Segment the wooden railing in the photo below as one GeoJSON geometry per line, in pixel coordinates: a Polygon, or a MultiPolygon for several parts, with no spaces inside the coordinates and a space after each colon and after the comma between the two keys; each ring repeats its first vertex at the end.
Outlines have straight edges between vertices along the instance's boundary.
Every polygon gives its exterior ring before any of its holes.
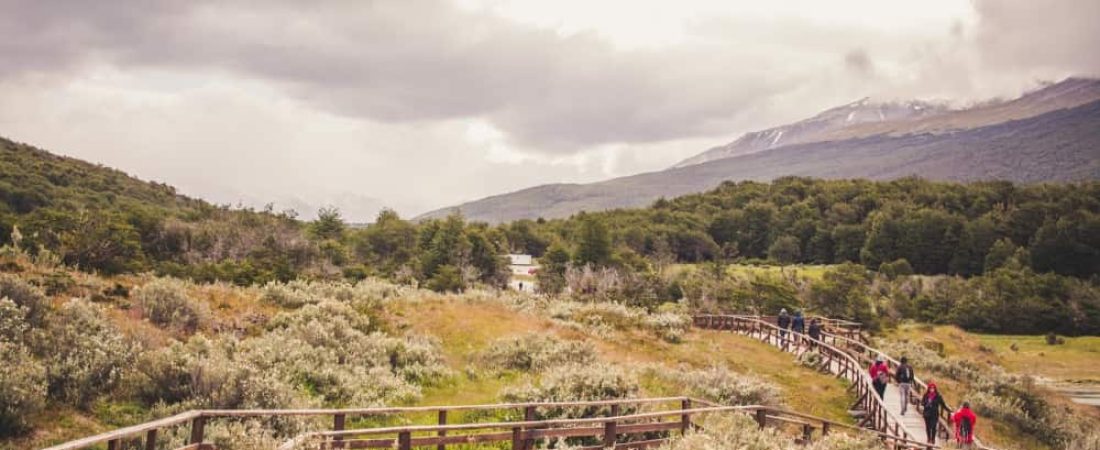
{"type": "MultiPolygon", "coordinates": [[[[589,438],[594,444],[588,448],[643,449],[657,446],[700,425],[697,418],[708,414],[731,413],[749,414],[761,426],[793,428],[798,440],[805,442],[833,432],[866,432],[861,428],[781,408],[757,405],[739,406],[722,406],[707,401],[683,397],[668,397],[599,401],[353,409],[263,410],[211,410],[191,411],[167,418],[106,433],[51,447],[46,450],[76,450],[106,443],[109,449],[136,448],[157,449],[157,436],[175,427],[190,427],[188,443],[178,449],[214,450],[212,445],[204,441],[205,426],[211,421],[245,418],[306,417],[327,416],[332,422],[332,429],[306,433],[286,442],[279,450],[311,449],[395,448],[401,450],[426,447],[445,449],[450,445],[495,442],[511,442],[511,449],[531,450],[540,439],[569,438],[589,438]],[[372,418],[433,412],[439,422],[433,425],[410,425],[345,429],[346,424],[358,418],[372,418]],[[450,414],[463,411],[512,411],[523,418],[515,421],[448,424],[450,414]],[[538,412],[561,408],[600,408],[605,416],[573,419],[536,419],[538,412]],[[625,414],[619,413],[641,406],[658,409],[625,414]]],[[[877,432],[878,436],[892,449],[923,449],[932,447],[895,433],[877,432]]]]}
{"type": "Polygon", "coordinates": [[[800,350],[817,352],[823,358],[823,362],[836,376],[850,381],[857,397],[857,402],[865,413],[864,424],[875,430],[912,441],[915,437],[903,426],[900,418],[886,407],[881,399],[875,394],[870,376],[864,369],[862,363],[847,351],[836,346],[838,336],[824,332],[820,340],[811,339],[808,335],[780,328],[767,318],[752,316],[722,315],[696,315],[693,322],[697,327],[702,328],[733,331],[779,346],[786,351],[796,352],[800,350]]]}
{"type": "MultiPolygon", "coordinates": [[[[405,450],[421,447],[433,447],[444,450],[450,445],[486,442],[510,442],[513,449],[530,450],[538,440],[581,436],[599,444],[589,448],[645,448],[657,446],[677,434],[699,426],[698,417],[706,414],[739,413],[752,415],[761,426],[793,427],[802,442],[838,430],[852,431],[864,429],[817,417],[770,406],[725,406],[686,397],[665,397],[600,401],[342,409],[264,410],[208,410],[190,411],[166,418],[117,430],[51,447],[45,450],[77,450],[106,443],[109,450],[128,448],[158,449],[158,438],[186,426],[187,443],[177,450],[212,450],[213,446],[205,440],[205,427],[212,421],[286,417],[321,418],[330,425],[295,437],[279,448],[337,449],[366,448],[395,448],[405,450]],[[364,427],[354,428],[354,424],[386,418],[407,423],[417,416],[432,415],[434,424],[364,427]],[[540,416],[561,408],[585,408],[591,417],[572,419],[540,419],[540,416]],[[477,423],[450,423],[458,413],[476,411],[478,417],[504,417],[512,420],[477,423]]],[[[890,449],[930,449],[939,447],[915,440],[873,392],[870,379],[863,367],[861,353],[870,347],[849,348],[862,342],[836,334],[837,329],[847,334],[859,328],[842,321],[833,321],[820,340],[814,340],[803,334],[791,332],[782,342],[785,350],[810,349],[819,353],[836,375],[850,381],[866,414],[864,421],[890,449]]],[[[769,342],[776,342],[781,330],[768,318],[726,315],[701,315],[694,318],[697,327],[736,331],[769,342]]]]}
{"type": "MultiPolygon", "coordinates": [[[[811,350],[819,352],[837,376],[852,381],[858,398],[871,420],[870,425],[877,430],[898,434],[902,432],[908,440],[914,438],[902,425],[899,417],[887,409],[880,398],[873,394],[872,380],[866,370],[878,355],[896,367],[900,362],[885,353],[866,344],[866,337],[852,335],[854,330],[858,333],[859,327],[849,326],[854,322],[835,321],[822,332],[820,340],[813,340],[807,335],[777,327],[776,316],[717,315],[697,315],[694,322],[697,327],[722,329],[740,332],[767,342],[781,342],[780,346],[786,351],[811,350]],[[837,359],[837,353],[842,353],[847,361],[834,369],[832,365],[837,359]],[[788,338],[780,340],[776,337],[785,332],[788,338]],[[854,379],[851,372],[853,367],[858,374],[854,379]]],[[[941,438],[949,438],[953,429],[950,417],[953,410],[945,401],[938,414],[938,432],[941,438]]],[[[919,396],[928,386],[919,378],[914,381],[914,391],[910,392],[910,398],[902,400],[917,404],[917,411],[923,413],[923,407],[917,400],[919,396]]],[[[974,449],[995,450],[975,439],[974,449]]]]}
{"type": "MultiPolygon", "coordinates": [[[[891,368],[891,374],[901,362],[890,355],[871,347],[862,341],[842,336],[833,336],[834,342],[840,341],[842,346],[847,347],[852,354],[868,365],[877,357],[881,356],[891,368]]],[[[951,417],[954,410],[945,399],[937,413],[938,419],[938,431],[942,437],[946,438],[952,435],[953,427],[951,417]]],[[[927,388],[927,383],[919,377],[914,377],[914,388],[910,393],[910,398],[905,400],[917,405],[917,410],[923,414],[923,405],[919,400],[927,388]]],[[[992,448],[984,445],[975,437],[974,447],[980,449],[993,450],[992,448]]]]}

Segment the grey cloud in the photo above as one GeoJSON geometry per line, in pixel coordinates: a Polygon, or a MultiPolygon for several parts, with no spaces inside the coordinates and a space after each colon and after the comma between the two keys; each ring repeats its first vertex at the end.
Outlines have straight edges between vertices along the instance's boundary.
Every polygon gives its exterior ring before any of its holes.
{"type": "Polygon", "coordinates": [[[1066,75],[1100,75],[1100,28],[1097,24],[1100,19],[1100,2],[1093,0],[1056,0],[1039,2],[1028,0],[973,0],[980,19],[977,31],[977,43],[980,47],[980,54],[985,62],[1002,69],[1042,69],[1059,71],[1066,75]]]}
{"type": "Polygon", "coordinates": [[[845,54],[844,59],[845,67],[850,71],[861,76],[868,76],[873,74],[874,70],[873,63],[870,57],[864,49],[855,49],[845,54]]]}
{"type": "Polygon", "coordinates": [[[462,12],[445,3],[417,1],[387,2],[339,2],[305,6],[298,2],[188,2],[144,2],[137,0],[112,3],[109,9],[83,2],[43,1],[9,2],[3,8],[5,34],[24,36],[0,47],[0,56],[21,61],[0,69],[0,76],[33,71],[65,70],[96,59],[123,65],[225,70],[277,82],[303,101],[346,115],[395,122],[484,117],[503,129],[515,143],[551,153],[571,152],[589,145],[616,142],[649,142],[724,131],[742,108],[788,86],[764,67],[753,67],[721,53],[704,56],[689,49],[620,51],[596,36],[584,34],[562,37],[551,31],[529,28],[497,17],[462,12]]]}

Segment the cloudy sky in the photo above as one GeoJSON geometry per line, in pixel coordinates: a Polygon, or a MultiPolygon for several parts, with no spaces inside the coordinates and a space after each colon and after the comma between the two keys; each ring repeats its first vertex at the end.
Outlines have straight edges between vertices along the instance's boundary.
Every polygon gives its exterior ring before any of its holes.
{"type": "Polygon", "coordinates": [[[1100,2],[1093,0],[927,0],[913,3],[872,0],[810,0],[775,2],[715,0],[641,1],[637,0],[267,1],[118,1],[0,0],[0,135],[177,186],[183,193],[218,202],[259,206],[269,202],[310,215],[319,205],[338,205],[350,220],[369,221],[380,206],[393,207],[406,217],[459,202],[551,182],[583,182],[660,169],[749,131],[789,122],[865,96],[881,99],[925,98],[961,102],[1016,95],[1041,81],[1100,74],[1100,2]]]}

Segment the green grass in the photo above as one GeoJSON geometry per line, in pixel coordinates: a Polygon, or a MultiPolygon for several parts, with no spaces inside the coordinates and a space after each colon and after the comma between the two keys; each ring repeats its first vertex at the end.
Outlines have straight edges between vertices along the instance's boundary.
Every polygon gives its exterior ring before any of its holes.
{"type": "MultiPolygon", "coordinates": [[[[765,275],[791,275],[812,280],[820,280],[824,274],[833,265],[807,265],[803,264],[783,265],[762,265],[740,264],[729,264],[726,271],[731,276],[765,275]]],[[[674,264],[668,270],[673,274],[699,269],[699,264],[674,264]]]]}
{"type": "MultiPolygon", "coordinates": [[[[887,333],[886,337],[914,342],[931,341],[943,344],[945,356],[951,358],[964,358],[980,365],[1001,367],[1010,372],[1027,374],[1058,381],[1100,381],[1100,337],[1067,338],[1064,345],[1047,345],[1044,336],[998,335],[970,333],[953,326],[933,326],[913,324],[907,324],[887,333]]],[[[1041,450],[1050,448],[1009,424],[986,418],[979,430],[987,444],[1002,448],[1041,450]]],[[[965,398],[971,390],[971,386],[939,376],[937,382],[949,400],[958,403],[958,399],[965,398]]],[[[1057,407],[1073,408],[1080,414],[1092,414],[1100,421],[1100,409],[1084,407],[1072,404],[1069,399],[1052,391],[1047,391],[1046,398],[1057,407]]],[[[917,373],[924,377],[932,377],[936,374],[922,374],[917,373]]]]}
{"type": "MultiPolygon", "coordinates": [[[[852,400],[847,390],[847,384],[836,378],[799,365],[794,356],[753,339],[726,332],[690,330],[680,344],[667,343],[645,332],[625,331],[610,339],[599,339],[559,326],[548,320],[519,313],[498,305],[461,301],[437,301],[398,306],[401,320],[411,330],[438,337],[452,369],[459,373],[478,363],[476,355],[496,339],[533,332],[554,334],[563,339],[587,340],[597,347],[602,359],[628,367],[637,367],[654,364],[672,369],[677,367],[706,368],[720,363],[739,373],[752,373],[781,387],[784,393],[784,400],[791,409],[846,423],[852,422],[847,409],[852,400]]],[[[471,379],[464,374],[438,386],[429,388],[420,404],[429,405],[491,403],[500,400],[496,394],[505,387],[525,382],[524,374],[499,379],[480,377],[471,379]]],[[[642,395],[653,397],[686,395],[682,388],[656,376],[641,376],[642,395]]]]}

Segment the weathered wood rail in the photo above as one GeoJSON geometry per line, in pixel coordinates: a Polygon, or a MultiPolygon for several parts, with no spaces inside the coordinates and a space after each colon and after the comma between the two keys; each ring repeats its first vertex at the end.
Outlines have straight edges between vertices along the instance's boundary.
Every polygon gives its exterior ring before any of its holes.
{"type": "MultiPolygon", "coordinates": [[[[157,449],[157,434],[173,427],[189,427],[190,442],[177,450],[214,450],[213,445],[203,441],[205,424],[217,419],[329,416],[333,425],[330,430],[306,433],[287,442],[279,449],[327,449],[388,448],[404,450],[427,447],[443,449],[450,445],[496,442],[510,442],[513,449],[531,450],[541,440],[574,437],[588,437],[597,443],[585,448],[643,449],[659,446],[672,437],[699,426],[697,419],[707,414],[736,413],[751,415],[759,425],[793,429],[796,438],[804,442],[834,432],[867,431],[853,426],[810,415],[775,407],[755,405],[741,406],[721,406],[707,401],[683,397],[667,397],[599,401],[355,409],[267,410],[212,410],[192,411],[156,421],[117,430],[51,447],[46,450],[71,450],[88,448],[105,443],[109,449],[133,448],[157,449]],[[435,413],[439,419],[436,425],[414,425],[345,429],[349,419],[425,413],[435,413]],[[523,420],[498,422],[447,424],[448,414],[462,411],[512,411],[523,416],[523,420]],[[574,407],[606,409],[606,416],[575,419],[534,419],[539,410],[574,407]],[[643,406],[657,410],[622,414],[627,408],[643,406]]],[[[891,433],[879,432],[879,436],[891,449],[922,449],[931,447],[891,433]]]]}
{"type": "Polygon", "coordinates": [[[586,438],[593,443],[589,448],[641,449],[654,447],[699,425],[699,417],[711,414],[749,414],[762,426],[779,427],[788,430],[803,442],[834,432],[875,432],[888,449],[931,449],[940,447],[917,441],[873,393],[870,379],[863,367],[863,355],[871,349],[860,341],[859,323],[831,320],[825,323],[828,331],[817,342],[803,334],[791,332],[783,340],[773,318],[725,315],[701,315],[694,318],[695,325],[702,328],[735,331],[779,346],[786,351],[816,351],[837,376],[849,380],[866,414],[861,428],[768,405],[725,406],[687,397],[645,398],[579,402],[517,403],[483,405],[284,410],[198,410],[81,439],[51,447],[45,450],[76,450],[106,445],[108,450],[165,448],[163,438],[168,432],[182,428],[188,437],[186,444],[176,450],[215,450],[206,440],[205,428],[210,421],[284,417],[323,418],[320,422],[332,424],[295,437],[279,449],[320,449],[393,448],[404,450],[433,447],[442,450],[453,445],[509,441],[514,450],[532,450],[539,441],[561,438],[586,438]],[[434,415],[433,424],[349,428],[348,424],[386,417],[409,423],[413,416],[434,415]],[[595,416],[576,419],[540,419],[540,414],[563,408],[585,408],[595,416]],[[493,422],[450,423],[459,413],[476,411],[478,417],[497,417],[493,422]]]}
{"type": "MultiPolygon", "coordinates": [[[[870,347],[861,333],[861,325],[855,322],[821,319],[824,326],[820,340],[814,340],[806,334],[778,327],[776,316],[760,316],[709,314],[694,316],[695,327],[733,331],[753,337],[777,346],[786,351],[797,353],[812,351],[819,353],[825,361],[824,365],[837,376],[851,382],[858,398],[857,403],[866,413],[865,424],[876,430],[913,440],[917,437],[906,429],[900,417],[888,408],[874,392],[871,379],[866,369],[880,355],[891,365],[891,372],[901,363],[880,350],[870,347]]],[[[939,413],[938,433],[942,443],[950,440],[953,428],[950,419],[952,408],[945,402],[939,413]]],[[[928,385],[918,377],[908,399],[901,400],[914,404],[917,411],[923,413],[923,409],[918,400],[928,385]]],[[[989,450],[995,450],[976,439],[974,448],[989,450]]]]}

